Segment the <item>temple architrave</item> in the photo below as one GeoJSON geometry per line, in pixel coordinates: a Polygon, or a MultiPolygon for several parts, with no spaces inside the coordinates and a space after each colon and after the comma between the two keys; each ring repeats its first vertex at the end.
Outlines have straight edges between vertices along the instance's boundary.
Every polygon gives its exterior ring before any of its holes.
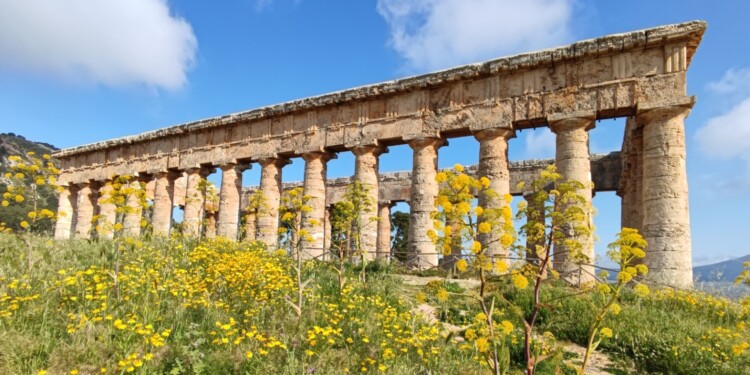
{"type": "MultiPolygon", "coordinates": [[[[684,288],[692,285],[692,273],[684,121],[696,100],[687,94],[686,71],[706,29],[705,22],[694,21],[575,42],[563,47],[512,56],[413,77],[386,82],[174,126],[142,134],[61,150],[53,155],[61,162],[61,192],[55,238],[90,237],[94,214],[110,222],[115,217],[112,205],[98,203],[109,188],[106,184],[117,176],[132,176],[135,188],[146,182],[146,194],[152,201],[151,220],[154,235],[170,234],[173,208],[184,208],[183,230],[187,235],[198,236],[206,219],[217,220],[211,234],[237,240],[240,230],[272,247],[277,246],[278,213],[270,209],[249,220],[248,228],[240,228],[241,209],[251,189],[242,189],[242,172],[251,167],[261,168],[260,189],[270,208],[279,207],[283,167],[296,158],[305,163],[303,189],[311,198],[312,210],[306,214],[306,227],[314,239],[305,244],[305,257],[325,258],[330,240],[327,207],[343,197],[343,186],[354,179],[366,186],[377,206],[364,221],[373,227],[363,231],[362,248],[372,258],[390,255],[390,209],[395,202],[406,201],[410,206],[409,263],[416,268],[436,267],[440,256],[428,236],[438,190],[436,179],[439,150],[450,138],[472,136],[479,144],[479,163],[470,172],[489,179],[493,189],[502,194],[525,195],[516,189],[516,181],[528,181],[545,166],[553,162],[564,177],[591,184],[594,188],[579,192],[590,201],[596,191],[616,191],[622,201],[622,227],[638,228],[648,242],[645,264],[649,267],[650,282],[684,288]],[[518,162],[508,161],[508,142],[518,131],[547,126],[556,136],[556,159],[518,162]],[[591,155],[589,148],[589,133],[599,119],[627,118],[621,151],[607,155],[591,155]],[[412,171],[378,174],[379,157],[389,146],[407,144],[413,151],[412,171]],[[200,179],[215,171],[220,174],[218,214],[208,217],[199,191],[200,179]],[[355,154],[355,175],[350,179],[327,180],[327,162],[343,151],[355,154]]],[[[593,268],[577,266],[566,259],[566,249],[555,249],[554,266],[563,273],[576,272],[582,281],[592,278],[593,268]]],[[[144,211],[138,208],[124,218],[124,233],[138,236],[144,211]]],[[[581,239],[584,254],[594,261],[594,236],[581,239]]],[[[494,255],[508,254],[489,235],[486,240],[494,255]]]]}

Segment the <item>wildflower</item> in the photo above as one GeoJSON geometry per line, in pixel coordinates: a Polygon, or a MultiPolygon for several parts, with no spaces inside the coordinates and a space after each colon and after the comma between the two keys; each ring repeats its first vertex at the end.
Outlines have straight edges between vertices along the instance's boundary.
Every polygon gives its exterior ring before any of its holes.
{"type": "Polygon", "coordinates": [[[477,338],[477,335],[475,330],[470,328],[465,331],[464,336],[468,341],[472,341],[477,338]]]}
{"type": "Polygon", "coordinates": [[[611,329],[607,327],[604,327],[599,330],[601,336],[607,338],[611,338],[613,335],[613,333],[611,329]]]}
{"type": "Polygon", "coordinates": [[[613,315],[619,315],[622,309],[620,305],[616,303],[614,303],[610,306],[610,310],[613,315]]]}
{"type": "Polygon", "coordinates": [[[632,274],[628,272],[623,271],[618,273],[617,279],[623,283],[627,283],[632,280],[633,276],[632,274]]]}
{"type": "Polygon", "coordinates": [[[46,375],[47,373],[47,371],[45,370],[39,370],[37,373],[37,375],[46,375]]]}
{"type": "Polygon", "coordinates": [[[479,180],[480,183],[483,188],[485,189],[489,188],[490,184],[490,180],[486,177],[481,177],[479,180]]]}
{"type": "Polygon", "coordinates": [[[489,343],[487,339],[483,337],[476,340],[475,344],[478,351],[483,353],[488,351],[489,349],[489,343]]]}
{"type": "Polygon", "coordinates": [[[501,323],[501,324],[503,331],[507,336],[509,334],[513,331],[514,327],[513,325],[510,321],[504,320],[501,323]]]}
{"type": "Polygon", "coordinates": [[[444,303],[445,302],[447,302],[450,296],[446,289],[442,288],[436,293],[436,296],[437,300],[444,303]]]}
{"type": "Polygon", "coordinates": [[[483,222],[478,225],[478,232],[484,234],[489,233],[492,229],[492,225],[489,223],[487,222],[483,222]]]}
{"type": "Polygon", "coordinates": [[[470,250],[476,254],[478,254],[482,249],[481,243],[477,241],[474,241],[471,246],[470,249],[470,250]]]}
{"type": "Polygon", "coordinates": [[[8,207],[9,203],[7,200],[3,200],[0,204],[1,205],[4,207],[8,207]]]}
{"type": "Polygon", "coordinates": [[[525,289],[528,285],[528,279],[524,276],[520,274],[517,273],[512,276],[512,282],[515,287],[519,289],[525,289]]]}
{"type": "Polygon", "coordinates": [[[29,223],[28,222],[24,220],[25,221],[21,221],[19,224],[21,228],[26,229],[29,227],[29,223]]]}
{"type": "Polygon", "coordinates": [[[455,263],[456,268],[458,272],[464,272],[467,270],[468,266],[467,260],[461,259],[455,263]]]}
{"type": "Polygon", "coordinates": [[[650,292],[649,287],[643,284],[639,284],[635,286],[634,286],[633,290],[635,294],[641,297],[645,297],[649,295],[650,292]]]}
{"type": "Polygon", "coordinates": [[[21,195],[16,195],[15,197],[15,201],[18,203],[20,203],[24,202],[25,198],[21,195]]]}
{"type": "Polygon", "coordinates": [[[436,180],[438,183],[442,183],[446,181],[447,181],[447,176],[445,172],[438,172],[436,176],[436,180]]]}

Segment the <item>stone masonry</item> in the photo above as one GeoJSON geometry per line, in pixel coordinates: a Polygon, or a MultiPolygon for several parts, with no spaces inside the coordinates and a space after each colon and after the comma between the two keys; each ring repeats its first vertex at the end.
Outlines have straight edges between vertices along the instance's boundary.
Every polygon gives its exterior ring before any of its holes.
{"type": "MultiPolygon", "coordinates": [[[[617,190],[622,199],[622,224],[639,229],[649,243],[645,262],[651,269],[649,279],[655,283],[684,287],[692,284],[688,196],[685,161],[684,120],[696,100],[687,93],[686,73],[706,28],[705,22],[693,21],[581,41],[558,48],[512,56],[413,77],[361,87],[184,124],[136,135],[58,151],[54,156],[60,161],[62,191],[55,237],[60,239],[91,236],[93,215],[110,209],[99,205],[103,186],[117,176],[135,176],[134,183],[145,182],[147,196],[153,200],[152,222],[155,234],[169,234],[173,207],[184,207],[185,234],[238,238],[243,170],[258,162],[263,169],[263,188],[271,207],[278,207],[283,160],[303,157],[305,161],[304,193],[312,197],[306,228],[313,240],[303,249],[307,257],[326,256],[326,211],[332,192],[326,190],[326,161],[336,153],[349,151],[356,153],[356,179],[369,187],[377,207],[363,219],[374,228],[363,231],[363,247],[369,256],[385,255],[386,209],[394,200],[384,198],[384,194],[397,195],[411,202],[410,263],[417,268],[435,267],[440,259],[425,233],[430,227],[437,185],[434,179],[440,146],[453,137],[475,136],[480,144],[478,175],[489,177],[492,188],[501,194],[514,193],[514,176],[507,160],[508,139],[527,128],[550,127],[556,135],[556,162],[564,178],[595,183],[580,192],[588,199],[604,184],[617,190]],[[597,120],[628,117],[616,178],[607,170],[613,163],[596,163],[588,151],[588,132],[597,120]],[[405,188],[378,176],[378,154],[388,146],[410,144],[414,154],[409,186],[405,188]],[[222,174],[217,215],[206,209],[196,193],[200,177],[219,167],[222,174]]],[[[275,248],[278,221],[272,214],[258,216],[249,233],[275,248]]],[[[584,282],[594,270],[573,264],[565,249],[556,249],[554,266],[584,282]]],[[[143,210],[134,200],[127,201],[133,211],[124,218],[124,234],[140,235],[143,210]]],[[[593,259],[593,237],[579,238],[584,244],[583,255],[593,259]]],[[[505,255],[506,250],[492,245],[493,254],[505,255]]],[[[484,240],[494,243],[492,234],[484,240]]]]}

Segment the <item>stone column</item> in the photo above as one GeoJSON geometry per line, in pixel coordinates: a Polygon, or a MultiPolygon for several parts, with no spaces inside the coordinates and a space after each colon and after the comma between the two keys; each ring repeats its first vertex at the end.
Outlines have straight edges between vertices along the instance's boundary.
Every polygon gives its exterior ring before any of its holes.
{"type": "MultiPolygon", "coordinates": [[[[564,180],[572,180],[580,182],[587,186],[578,192],[585,200],[587,215],[586,224],[591,230],[590,234],[577,237],[582,246],[579,254],[571,254],[571,249],[559,244],[554,248],[554,268],[566,279],[575,284],[582,284],[594,280],[595,271],[593,265],[595,261],[593,234],[593,225],[591,204],[592,198],[592,187],[591,174],[588,130],[594,127],[594,118],[573,117],[550,122],[550,128],[556,135],[556,155],[555,162],[558,172],[562,175],[564,180]],[[575,264],[574,256],[582,258],[581,265],[575,264]]],[[[568,226],[563,230],[570,235],[574,234],[572,226],[568,226]]]]}
{"type": "Polygon", "coordinates": [[[111,200],[111,196],[113,191],[112,182],[107,180],[99,190],[99,198],[98,202],[100,219],[98,225],[98,235],[102,238],[110,239],[114,237],[114,226],[116,222],[116,205],[110,202],[103,202],[106,200],[111,200]]]}
{"type": "Polygon", "coordinates": [[[333,158],[331,154],[324,152],[313,152],[303,154],[302,157],[305,161],[305,170],[303,186],[304,190],[304,194],[311,197],[308,204],[313,209],[309,212],[303,213],[302,224],[303,228],[311,235],[312,241],[303,243],[303,251],[301,256],[306,259],[315,258],[320,259],[324,259],[324,223],[326,207],[326,189],[327,161],[333,158]]]}
{"type": "Polygon", "coordinates": [[[257,241],[257,230],[256,232],[257,221],[256,214],[248,212],[245,217],[245,240],[250,241],[257,241]]]}
{"type": "Polygon", "coordinates": [[[204,205],[205,201],[202,193],[200,190],[200,181],[205,178],[207,174],[207,170],[200,168],[191,168],[186,171],[187,175],[186,192],[184,214],[183,221],[184,231],[186,236],[194,238],[200,235],[203,216],[204,205]]]}
{"type": "MultiPolygon", "coordinates": [[[[515,133],[513,129],[500,128],[483,130],[474,134],[480,145],[478,172],[478,177],[487,177],[490,182],[490,189],[497,193],[497,198],[491,198],[481,193],[478,198],[478,205],[487,209],[500,209],[509,204],[504,200],[505,195],[510,194],[510,177],[508,159],[508,140],[515,137],[515,133]]],[[[500,242],[500,231],[494,230],[488,234],[479,234],[479,240],[486,249],[485,254],[493,258],[498,258],[509,264],[509,249],[503,248],[500,242]]],[[[484,222],[484,218],[479,216],[478,223],[484,222]]]]}
{"type": "Polygon", "coordinates": [[[391,233],[392,231],[390,215],[391,217],[391,209],[394,204],[388,201],[378,203],[378,223],[377,238],[377,259],[390,260],[391,244],[391,233]]]}
{"type": "MultiPolygon", "coordinates": [[[[546,222],[544,202],[535,201],[532,194],[524,194],[524,198],[526,201],[529,209],[527,212],[527,225],[539,225],[544,226],[546,222]]],[[[526,257],[526,261],[534,264],[539,267],[541,267],[541,257],[544,256],[543,252],[546,245],[545,241],[545,237],[543,234],[538,237],[531,237],[527,236],[525,245],[527,249],[526,257]]],[[[549,262],[546,269],[548,269],[553,265],[549,262]]],[[[541,233],[545,233],[543,230],[541,233]]]]}
{"type": "Polygon", "coordinates": [[[441,138],[422,138],[409,141],[409,145],[413,150],[413,159],[412,182],[410,196],[409,258],[408,262],[411,266],[421,269],[427,269],[438,265],[438,255],[435,245],[427,235],[427,231],[433,228],[432,214],[436,211],[435,202],[438,192],[438,184],[436,180],[437,168],[437,149],[445,143],[441,138]]]}
{"type": "MultiPolygon", "coordinates": [[[[138,195],[134,193],[127,196],[126,201],[127,211],[124,216],[123,223],[123,234],[132,237],[139,237],[141,233],[141,223],[143,215],[141,201],[138,195]]],[[[135,190],[139,190],[143,189],[140,181],[135,177],[130,183],[130,187],[135,190]]]]}
{"type": "Polygon", "coordinates": [[[352,150],[355,156],[355,180],[359,182],[366,191],[369,203],[369,206],[364,209],[359,219],[361,223],[361,233],[359,233],[360,243],[360,251],[365,255],[366,259],[371,260],[375,258],[377,251],[377,244],[378,226],[377,221],[378,217],[379,181],[379,155],[387,150],[381,147],[372,145],[354,147],[352,150]]]}
{"type": "Polygon", "coordinates": [[[94,213],[95,205],[93,197],[94,195],[90,183],[83,183],[79,185],[77,196],[76,212],[75,225],[75,229],[74,233],[75,238],[82,238],[86,239],[90,238],[90,234],[92,226],[92,220],[94,213]]]}
{"type": "Polygon", "coordinates": [[[233,240],[237,240],[242,181],[242,172],[246,169],[248,165],[232,163],[221,165],[222,173],[222,178],[220,192],[219,208],[216,235],[233,240]]]}
{"type": "Polygon", "coordinates": [[[58,240],[67,239],[71,238],[71,231],[73,227],[74,217],[74,210],[77,199],[76,194],[75,187],[71,185],[63,186],[59,196],[57,215],[57,219],[55,225],[55,233],[54,238],[58,240]]]}
{"type": "Polygon", "coordinates": [[[684,120],[691,108],[687,106],[670,106],[646,110],[637,114],[637,124],[643,127],[643,168],[642,180],[643,236],[648,243],[644,263],[649,267],[648,280],[655,283],[681,288],[692,287],[691,243],[686,162],[684,120]]]}
{"type": "Polygon", "coordinates": [[[331,214],[332,206],[327,205],[325,210],[324,227],[324,250],[329,251],[331,247],[332,226],[331,223],[331,214]]]}
{"type": "Polygon", "coordinates": [[[620,188],[617,193],[621,198],[621,227],[634,228],[642,232],[642,198],[641,200],[642,169],[643,127],[638,127],[634,117],[628,117],[625,131],[626,137],[623,143],[622,158],[622,170],[620,184],[620,188]]]}
{"type": "Polygon", "coordinates": [[[169,236],[173,208],[174,182],[177,176],[175,174],[165,171],[154,173],[155,186],[152,217],[153,235],[169,236]]]}
{"type": "Polygon", "coordinates": [[[215,238],[217,234],[217,212],[205,211],[204,228],[204,234],[206,238],[215,238]]]}
{"type": "Polygon", "coordinates": [[[280,200],[282,189],[282,167],[290,163],[288,159],[280,157],[270,157],[259,160],[261,166],[260,187],[260,191],[262,195],[262,205],[258,211],[257,224],[257,239],[266,244],[269,250],[275,250],[278,246],[279,212],[280,200]]]}

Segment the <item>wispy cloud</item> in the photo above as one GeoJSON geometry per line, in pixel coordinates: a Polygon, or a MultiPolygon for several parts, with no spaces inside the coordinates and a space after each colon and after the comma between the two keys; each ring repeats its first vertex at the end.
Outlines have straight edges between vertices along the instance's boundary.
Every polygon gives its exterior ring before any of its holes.
{"type": "Polygon", "coordinates": [[[718,159],[727,160],[738,160],[744,163],[744,170],[728,180],[721,182],[722,187],[730,190],[743,191],[750,187],[750,69],[729,69],[720,80],[708,84],[708,89],[734,103],[735,103],[724,112],[711,118],[695,132],[695,139],[701,151],[707,156],[718,159]]]}
{"type": "Polygon", "coordinates": [[[526,158],[555,158],[556,140],[555,135],[547,127],[532,130],[530,130],[526,136],[525,143],[525,154],[526,158]]]}
{"type": "Polygon", "coordinates": [[[572,37],[569,28],[572,11],[572,0],[526,0],[522,1],[506,0],[378,0],[377,10],[390,26],[390,45],[404,60],[406,70],[411,71],[433,70],[529,50],[549,47],[569,41],[572,37]]]}
{"type": "Polygon", "coordinates": [[[64,1],[46,0],[6,0],[0,2],[0,67],[33,73],[39,73],[64,79],[112,86],[145,85],[149,87],[173,90],[183,87],[187,81],[187,72],[193,63],[197,47],[197,41],[189,22],[172,14],[165,0],[68,0],[64,1]]]}

